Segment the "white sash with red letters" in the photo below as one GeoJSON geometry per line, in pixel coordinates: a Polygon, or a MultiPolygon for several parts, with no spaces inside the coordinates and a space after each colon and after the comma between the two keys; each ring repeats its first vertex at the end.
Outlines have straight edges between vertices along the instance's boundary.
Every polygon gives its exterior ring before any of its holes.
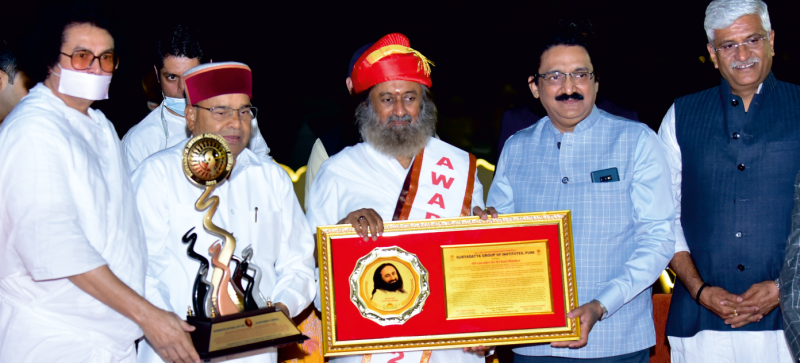
{"type": "Polygon", "coordinates": [[[432,138],[428,144],[416,157],[399,199],[394,220],[414,220],[463,216],[469,216],[475,177],[476,159],[473,155],[437,139],[432,138]]]}
{"type": "MultiPolygon", "coordinates": [[[[407,177],[397,203],[393,220],[413,220],[465,216],[469,216],[476,171],[476,159],[473,155],[432,137],[428,144],[416,157],[407,177]]],[[[430,350],[387,354],[375,356],[367,354],[362,357],[362,363],[394,363],[413,362],[428,363],[432,354],[430,350]]]]}

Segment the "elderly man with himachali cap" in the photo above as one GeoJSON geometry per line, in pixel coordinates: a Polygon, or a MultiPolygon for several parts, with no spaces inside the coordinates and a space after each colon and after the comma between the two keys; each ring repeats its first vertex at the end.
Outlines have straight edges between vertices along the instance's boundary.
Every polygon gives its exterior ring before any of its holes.
{"type": "MultiPolygon", "coordinates": [[[[474,156],[433,137],[436,123],[436,108],[429,95],[431,62],[411,47],[408,39],[402,34],[395,33],[384,36],[363,53],[355,63],[351,77],[354,93],[363,99],[356,110],[357,122],[364,142],[344,149],[323,163],[311,187],[307,216],[312,233],[319,225],[350,224],[365,241],[377,241],[383,231],[383,221],[423,219],[465,216],[472,212],[485,218],[482,187],[476,176],[474,156]]],[[[354,356],[332,358],[331,362],[343,363],[368,361],[373,363],[402,362],[483,362],[486,349],[477,349],[425,351],[354,356]]]]}
{"type": "MultiPolygon", "coordinates": [[[[311,303],[315,294],[313,270],[313,241],[290,179],[282,168],[264,155],[257,155],[246,147],[250,137],[252,119],[256,116],[256,108],[251,106],[252,78],[250,67],[240,63],[225,62],[197,66],[187,71],[184,78],[188,102],[185,110],[187,125],[193,136],[210,133],[222,136],[230,146],[235,162],[229,178],[217,186],[212,195],[219,196],[218,212],[214,215],[214,224],[236,235],[235,256],[243,256],[243,250],[252,245],[252,261],[262,272],[259,288],[261,295],[253,294],[260,307],[270,300],[289,317],[297,315],[311,303]]],[[[133,174],[133,184],[148,246],[148,260],[145,288],[146,296],[154,305],[182,315],[192,303],[192,286],[200,264],[188,258],[184,235],[190,230],[198,235],[193,249],[203,255],[218,238],[203,230],[204,211],[197,211],[194,204],[204,191],[188,182],[182,168],[182,155],[187,139],[146,159],[133,174]]],[[[268,348],[249,353],[236,362],[277,362],[276,348],[268,348]],[[254,354],[266,353],[268,358],[254,354]]],[[[159,358],[146,342],[139,346],[139,362],[161,362],[159,358]]]]}
{"type": "MultiPolygon", "coordinates": [[[[129,130],[122,139],[123,150],[131,173],[147,157],[159,151],[175,145],[189,136],[190,132],[186,127],[184,111],[186,104],[182,74],[188,70],[205,62],[209,57],[204,51],[198,30],[183,25],[171,25],[162,29],[152,51],[155,62],[153,66],[164,100],[140,122],[129,130]]],[[[269,149],[259,130],[257,120],[253,119],[251,123],[251,138],[247,147],[258,155],[269,156],[269,149]]]]}
{"type": "Polygon", "coordinates": [[[781,273],[785,255],[789,261],[795,261],[798,255],[784,254],[792,225],[793,183],[800,166],[800,104],[800,86],[778,81],[771,71],[775,33],[771,28],[767,6],[762,0],[717,0],[710,3],[706,9],[704,26],[708,40],[707,49],[722,78],[719,86],[676,99],[664,117],[659,133],[664,142],[673,182],[672,188],[676,207],[676,252],[670,264],[679,281],[675,285],[666,328],[674,362],[792,362],[783,332],[784,323],[779,305],[779,288],[786,275],[789,286],[797,268],[790,262],[785,265],[792,270],[781,273]]]}

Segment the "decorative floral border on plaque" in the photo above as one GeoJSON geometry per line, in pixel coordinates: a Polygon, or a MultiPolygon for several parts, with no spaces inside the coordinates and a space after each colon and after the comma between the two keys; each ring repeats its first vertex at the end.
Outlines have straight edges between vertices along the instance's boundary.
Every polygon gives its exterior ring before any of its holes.
{"type": "MultiPolygon", "coordinates": [[[[577,340],[580,336],[579,318],[567,319],[566,329],[555,332],[538,331],[510,332],[505,334],[487,333],[455,334],[450,338],[433,338],[421,340],[417,337],[410,338],[380,339],[356,343],[336,341],[334,334],[336,322],[335,309],[331,295],[331,276],[329,256],[330,237],[356,236],[354,228],[348,225],[317,226],[317,237],[320,272],[320,286],[322,290],[323,336],[324,353],[325,357],[359,354],[409,350],[458,348],[482,345],[503,345],[537,343],[555,341],[577,340]]],[[[465,217],[384,223],[384,234],[395,231],[402,232],[431,230],[485,228],[491,226],[512,226],[558,224],[562,246],[561,255],[566,311],[571,311],[578,306],[577,288],[575,281],[575,267],[572,240],[571,213],[567,210],[502,215],[484,220],[474,217],[465,217]]]]}

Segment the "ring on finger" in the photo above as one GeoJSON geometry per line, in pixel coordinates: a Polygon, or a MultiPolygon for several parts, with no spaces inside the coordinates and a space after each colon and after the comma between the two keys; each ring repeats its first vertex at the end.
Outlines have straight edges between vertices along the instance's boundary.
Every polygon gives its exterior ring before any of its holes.
{"type": "Polygon", "coordinates": [[[366,218],[364,216],[360,216],[358,219],[358,220],[362,220],[366,218]]]}
{"type": "Polygon", "coordinates": [[[738,315],[737,309],[734,309],[733,315],[735,316],[733,317],[737,317],[738,315]]]}

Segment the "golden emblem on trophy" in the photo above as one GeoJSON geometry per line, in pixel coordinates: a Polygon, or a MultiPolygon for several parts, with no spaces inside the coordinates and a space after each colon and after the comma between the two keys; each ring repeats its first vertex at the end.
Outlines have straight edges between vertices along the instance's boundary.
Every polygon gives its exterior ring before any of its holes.
{"type": "Polygon", "coordinates": [[[189,140],[184,148],[182,165],[185,175],[194,185],[205,189],[194,205],[198,211],[206,211],[203,217],[203,227],[209,233],[221,238],[223,242],[216,241],[208,249],[210,260],[193,250],[197,237],[194,227],[183,236],[183,243],[188,243],[187,255],[200,263],[193,290],[192,303],[186,320],[198,329],[191,333],[194,345],[201,357],[205,359],[307,339],[282,312],[276,310],[269,300],[265,300],[260,293],[261,270],[251,262],[254,250],[249,246],[242,251],[242,257],[234,256],[237,241],[231,233],[215,225],[212,219],[220,203],[219,197],[212,194],[217,187],[226,181],[232,170],[234,162],[231,150],[224,138],[214,134],[202,134],[189,140]],[[210,284],[206,279],[207,271],[213,267],[210,284]],[[244,334],[238,332],[256,326],[254,331],[244,334]],[[229,267],[232,261],[237,263],[235,268],[229,267]]]}

